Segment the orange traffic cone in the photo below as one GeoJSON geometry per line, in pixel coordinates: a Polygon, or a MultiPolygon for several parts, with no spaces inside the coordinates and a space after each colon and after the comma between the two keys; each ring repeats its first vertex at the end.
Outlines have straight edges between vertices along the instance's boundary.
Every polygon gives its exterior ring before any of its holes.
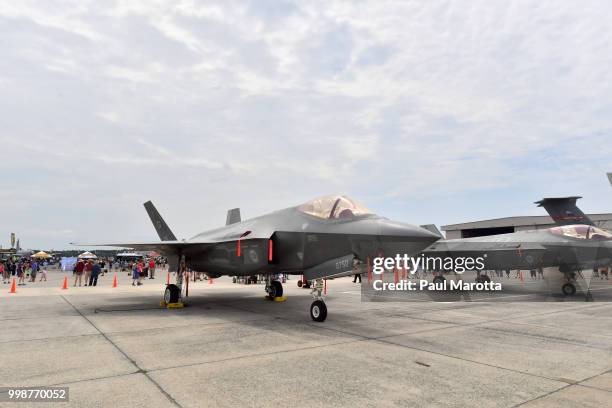
{"type": "Polygon", "coordinates": [[[15,278],[13,278],[11,288],[9,293],[16,293],[16,283],[15,278]]]}
{"type": "Polygon", "coordinates": [[[118,286],[117,283],[117,278],[116,273],[114,276],[113,283],[112,287],[115,288],[118,286]]]}
{"type": "Polygon", "coordinates": [[[65,290],[69,289],[68,288],[68,280],[67,276],[65,276],[62,289],[65,290]]]}
{"type": "Polygon", "coordinates": [[[213,279],[211,276],[209,279],[209,284],[213,284],[213,279]]]}

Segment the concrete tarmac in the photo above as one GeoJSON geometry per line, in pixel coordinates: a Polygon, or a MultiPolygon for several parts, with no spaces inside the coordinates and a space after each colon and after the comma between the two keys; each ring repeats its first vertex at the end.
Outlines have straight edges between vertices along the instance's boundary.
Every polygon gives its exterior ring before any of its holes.
{"type": "MultiPolygon", "coordinates": [[[[189,308],[171,311],[159,307],[167,272],[159,270],[156,280],[145,280],[143,286],[133,287],[127,273],[117,272],[119,288],[111,288],[113,273],[101,277],[97,287],[72,287],[62,291],[63,272],[51,270],[47,282],[17,286],[17,294],[9,294],[9,285],[0,285],[0,386],[69,386],[70,401],[60,406],[91,407],[266,407],[270,406],[315,407],[397,407],[597,407],[612,406],[612,303],[435,303],[431,302],[399,303],[361,302],[359,286],[347,278],[328,282],[328,320],[318,324],[309,319],[310,290],[297,288],[295,276],[284,285],[287,302],[265,302],[263,285],[232,284],[229,278],[190,283],[189,308]]],[[[20,403],[17,407],[52,405],[44,403],[20,403]]],[[[0,403],[11,408],[15,403],[0,403]]]]}

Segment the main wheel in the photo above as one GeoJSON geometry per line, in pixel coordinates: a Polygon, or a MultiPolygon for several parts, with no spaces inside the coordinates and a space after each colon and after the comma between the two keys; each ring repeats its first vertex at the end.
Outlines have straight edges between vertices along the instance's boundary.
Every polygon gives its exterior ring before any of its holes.
{"type": "Polygon", "coordinates": [[[299,287],[303,287],[302,286],[303,283],[302,280],[298,280],[297,282],[297,286],[299,287]]]}
{"type": "Polygon", "coordinates": [[[442,276],[435,276],[433,280],[433,283],[436,284],[441,284],[445,282],[445,278],[442,276]]]}
{"type": "Polygon", "coordinates": [[[563,294],[567,296],[571,296],[575,294],[576,292],[576,286],[571,283],[567,283],[562,286],[562,290],[563,294]]]}
{"type": "Polygon", "coordinates": [[[167,304],[172,303],[177,303],[179,299],[180,295],[180,291],[178,287],[174,284],[168,284],[165,290],[164,296],[164,300],[167,304]]]}
{"type": "Polygon", "coordinates": [[[310,309],[310,313],[312,320],[318,322],[322,322],[326,320],[327,314],[327,308],[324,302],[320,300],[315,300],[311,305],[310,309]]]}
{"type": "Polygon", "coordinates": [[[487,275],[482,275],[478,277],[477,276],[476,282],[480,283],[484,283],[491,282],[491,280],[489,276],[487,275]]]}
{"type": "Polygon", "coordinates": [[[268,293],[271,298],[282,297],[283,293],[283,288],[281,282],[277,281],[272,281],[269,288],[269,293],[268,293]]]}

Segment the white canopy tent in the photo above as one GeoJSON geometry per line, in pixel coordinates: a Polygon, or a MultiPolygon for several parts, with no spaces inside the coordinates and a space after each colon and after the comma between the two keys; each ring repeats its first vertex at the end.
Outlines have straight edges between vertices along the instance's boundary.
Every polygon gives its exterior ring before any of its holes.
{"type": "Polygon", "coordinates": [[[87,252],[82,253],[77,257],[80,259],[97,259],[97,257],[96,255],[92,253],[87,251],[87,252]]]}

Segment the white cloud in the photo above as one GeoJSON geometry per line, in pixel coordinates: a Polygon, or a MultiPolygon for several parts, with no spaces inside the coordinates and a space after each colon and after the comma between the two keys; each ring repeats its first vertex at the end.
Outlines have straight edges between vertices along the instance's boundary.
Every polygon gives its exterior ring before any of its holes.
{"type": "MultiPolygon", "coordinates": [[[[0,139],[4,152],[0,171],[11,176],[0,201],[0,210],[15,214],[5,228],[30,231],[30,242],[62,247],[63,238],[35,232],[57,228],[74,231],[75,238],[94,228],[101,240],[153,236],[139,205],[149,197],[161,201],[185,235],[221,223],[226,207],[242,205],[247,215],[254,215],[335,190],[347,192],[383,211],[390,209],[406,221],[421,221],[420,214],[436,217],[425,222],[454,222],[413,199],[448,200],[449,195],[473,194],[475,201],[489,203],[486,216],[512,215],[494,212],[507,201],[527,204],[545,194],[585,194],[584,208],[605,211],[600,189],[606,189],[604,173],[609,162],[612,107],[612,6],[602,1],[487,2],[435,1],[422,2],[370,1],[156,1],[118,1],[111,5],[94,2],[19,2],[0,5],[0,33],[5,44],[0,52],[0,107],[3,113],[0,139]],[[600,173],[601,182],[585,182],[600,173]],[[406,205],[400,212],[393,203],[406,205]]],[[[486,214],[472,213],[464,217],[483,218],[486,214]]]]}

